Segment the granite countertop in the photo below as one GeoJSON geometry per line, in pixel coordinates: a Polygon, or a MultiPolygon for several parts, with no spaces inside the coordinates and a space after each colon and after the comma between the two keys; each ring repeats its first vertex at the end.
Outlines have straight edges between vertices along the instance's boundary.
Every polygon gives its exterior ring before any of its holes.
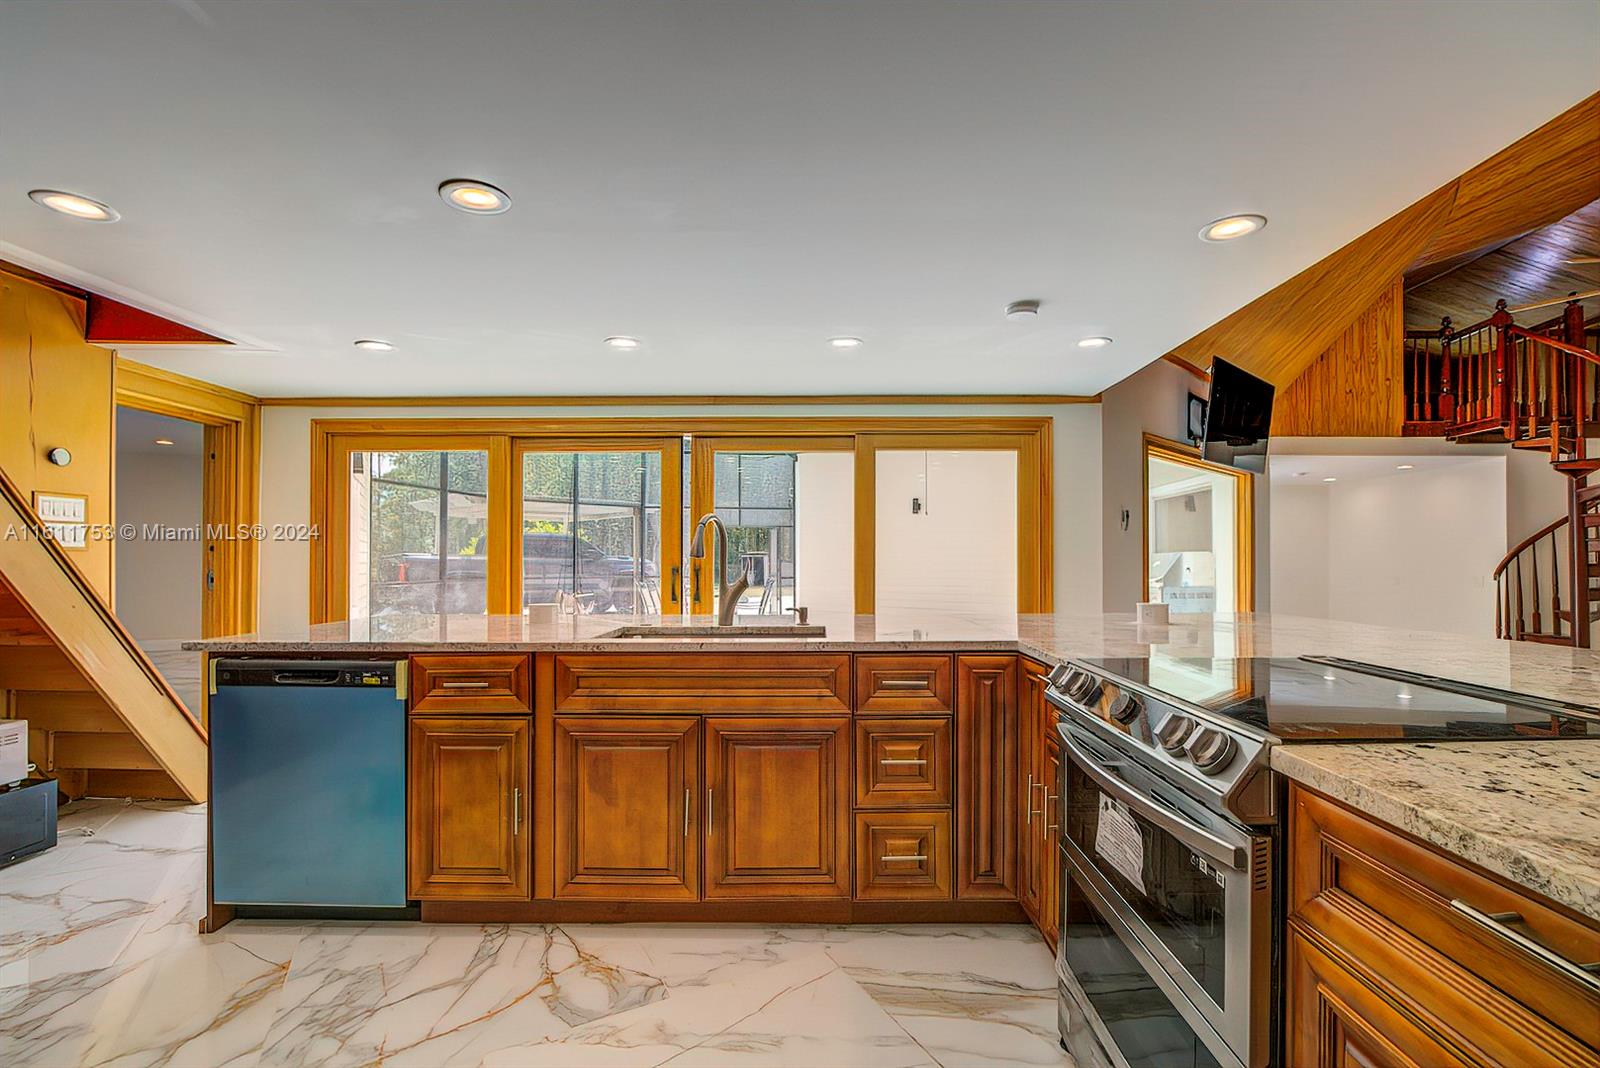
{"type": "MultiPolygon", "coordinates": [[[[618,627],[643,624],[704,625],[702,617],[565,616],[539,624],[522,617],[400,616],[185,643],[184,649],[255,655],[524,651],[704,651],[891,652],[933,648],[961,651],[1017,651],[1046,662],[1078,657],[1123,656],[1209,657],[1331,655],[1590,706],[1600,704],[1600,655],[1590,651],[1287,616],[1259,614],[1177,617],[1168,626],[1139,627],[1130,616],[1071,614],[988,617],[953,612],[899,616],[812,616],[827,629],[824,638],[672,637],[643,639],[603,637],[618,627]]],[[[1272,765],[1289,777],[1599,921],[1600,918],[1600,749],[1597,741],[1287,745],[1276,748],[1272,765]]]]}

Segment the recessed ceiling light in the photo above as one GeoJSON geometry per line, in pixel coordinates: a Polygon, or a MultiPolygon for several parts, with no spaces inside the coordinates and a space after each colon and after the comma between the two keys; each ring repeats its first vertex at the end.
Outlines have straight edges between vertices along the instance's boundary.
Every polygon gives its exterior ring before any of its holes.
{"type": "Polygon", "coordinates": [[[632,350],[641,347],[641,342],[636,338],[628,336],[610,336],[605,339],[605,344],[613,348],[621,350],[632,350]]]}
{"type": "Polygon", "coordinates": [[[450,206],[467,213],[481,215],[500,214],[510,209],[512,199],[503,190],[482,181],[465,179],[457,179],[444,182],[438,188],[439,195],[450,206]]]}
{"type": "Polygon", "coordinates": [[[154,439],[154,444],[158,446],[172,446],[176,443],[173,440],[164,438],[154,439]]]}
{"type": "Polygon", "coordinates": [[[83,196],[58,190],[38,189],[29,191],[28,196],[37,203],[52,210],[76,219],[94,222],[114,222],[120,218],[120,214],[108,205],[83,196]]]}
{"type": "Polygon", "coordinates": [[[1018,321],[1026,321],[1037,317],[1041,303],[1037,300],[1019,300],[1008,305],[1005,310],[1006,318],[1018,321]]]}
{"type": "Polygon", "coordinates": [[[1337,481],[1337,477],[1325,477],[1321,480],[1325,483],[1333,483],[1337,481]]]}
{"type": "Polygon", "coordinates": [[[1262,229],[1268,220],[1263,216],[1255,214],[1243,214],[1221,218],[1210,223],[1201,229],[1199,236],[1204,240],[1211,242],[1223,242],[1243,237],[1262,229]]]}
{"type": "Polygon", "coordinates": [[[1397,470],[1413,470],[1415,465],[1407,463],[1397,465],[1397,470]]]}
{"type": "Polygon", "coordinates": [[[837,349],[853,349],[862,346],[863,342],[861,338],[849,336],[834,337],[829,339],[829,345],[837,349]]]}
{"type": "Polygon", "coordinates": [[[1081,339],[1076,343],[1079,348],[1100,348],[1108,346],[1112,343],[1112,338],[1103,336],[1092,336],[1081,339]]]}
{"type": "Polygon", "coordinates": [[[384,352],[394,351],[394,344],[378,339],[361,339],[353,342],[354,347],[362,350],[384,352]]]}

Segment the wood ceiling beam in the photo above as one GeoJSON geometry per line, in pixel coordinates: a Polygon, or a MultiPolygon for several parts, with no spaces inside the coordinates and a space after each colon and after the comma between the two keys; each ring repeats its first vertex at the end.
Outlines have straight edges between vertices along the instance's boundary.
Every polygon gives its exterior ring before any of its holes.
{"type": "Polygon", "coordinates": [[[1457,260],[1557,221],[1600,196],[1600,93],[1595,94],[1257,299],[1173,349],[1170,356],[1202,368],[1217,354],[1283,388],[1293,381],[1397,279],[1435,264],[1457,260]]]}

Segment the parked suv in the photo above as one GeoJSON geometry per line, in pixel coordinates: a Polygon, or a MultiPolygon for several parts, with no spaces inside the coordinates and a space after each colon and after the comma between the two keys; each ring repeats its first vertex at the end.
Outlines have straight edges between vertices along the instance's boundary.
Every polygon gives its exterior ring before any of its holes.
{"type": "MultiPolygon", "coordinates": [[[[553,603],[563,589],[571,591],[599,612],[634,610],[634,560],[626,556],[610,556],[588,541],[569,534],[538,532],[523,535],[523,604],[553,603]]],[[[439,557],[430,553],[404,553],[383,557],[373,591],[374,611],[435,612],[439,557]]],[[[447,590],[443,610],[448,613],[481,613],[486,605],[486,556],[479,554],[446,557],[447,590]]],[[[654,582],[659,572],[653,561],[645,561],[642,582],[654,582]]]]}

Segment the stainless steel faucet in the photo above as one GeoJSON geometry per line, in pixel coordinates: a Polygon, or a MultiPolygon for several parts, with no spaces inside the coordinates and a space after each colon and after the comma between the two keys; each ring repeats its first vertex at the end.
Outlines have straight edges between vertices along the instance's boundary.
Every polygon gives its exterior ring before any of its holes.
{"type": "Polygon", "coordinates": [[[739,599],[749,586],[749,570],[742,567],[740,577],[731,585],[727,584],[728,567],[727,560],[727,535],[724,523],[713,511],[700,518],[694,533],[690,551],[691,559],[705,559],[705,531],[708,526],[714,526],[718,552],[717,569],[718,626],[732,626],[739,599]]]}

